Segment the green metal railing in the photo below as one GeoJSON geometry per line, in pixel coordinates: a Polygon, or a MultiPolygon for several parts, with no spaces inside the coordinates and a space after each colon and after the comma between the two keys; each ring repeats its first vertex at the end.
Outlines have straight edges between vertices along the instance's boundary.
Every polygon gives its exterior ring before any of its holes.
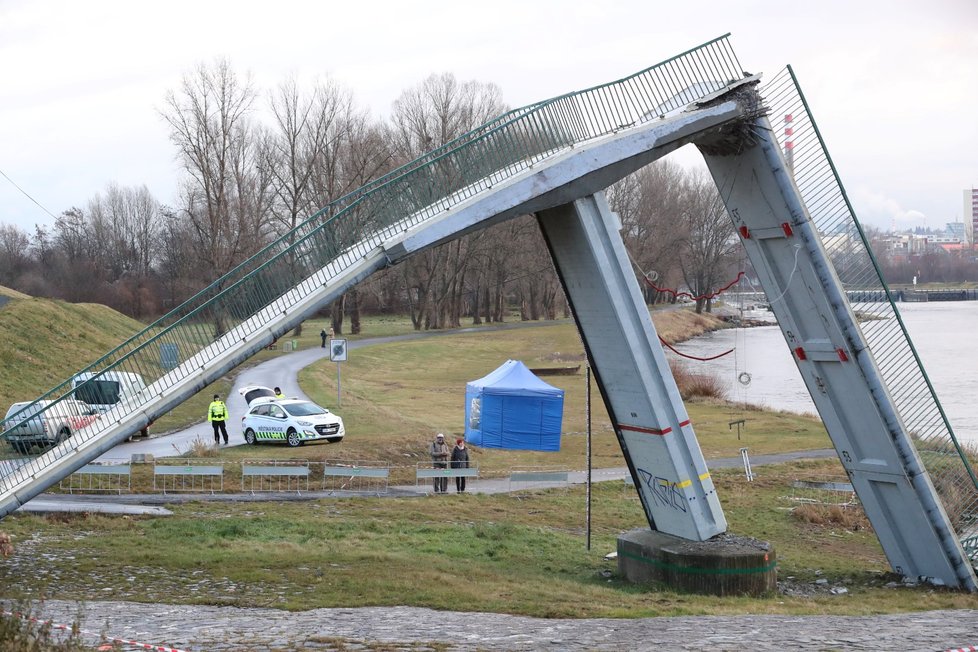
{"type": "Polygon", "coordinates": [[[922,365],[864,233],[857,219],[792,70],[788,68],[764,87],[763,94],[787,162],[792,169],[794,179],[838,276],[842,283],[892,399],[955,529],[971,560],[978,558],[978,484],[972,465],[976,450],[968,450],[959,443],[922,365]],[[777,128],[780,121],[792,131],[777,128]]]}
{"type": "MultiPolygon", "coordinates": [[[[242,338],[262,330],[270,317],[311,296],[390,238],[484,192],[568,147],[652,120],[682,107],[744,76],[725,35],[624,79],[515,109],[372,182],[330,204],[81,372],[128,372],[141,375],[151,387],[141,395],[127,397],[102,419],[72,435],[76,443],[100,437],[112,428],[113,417],[140,411],[153,396],[164,395],[176,384],[199,372],[209,359],[240,349],[242,338]]],[[[68,446],[19,450],[25,458],[0,463],[0,494],[16,486],[10,477],[14,468],[33,473],[74,452],[68,446]],[[39,459],[30,456],[44,451],[39,459]]],[[[52,415],[66,410],[73,391],[69,379],[40,397],[31,409],[52,415]]],[[[0,438],[8,439],[26,411],[3,422],[0,438]]]]}

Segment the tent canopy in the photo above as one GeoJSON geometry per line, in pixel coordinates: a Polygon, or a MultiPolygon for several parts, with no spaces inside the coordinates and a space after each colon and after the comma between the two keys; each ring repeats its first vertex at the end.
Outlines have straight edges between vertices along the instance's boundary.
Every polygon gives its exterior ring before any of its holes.
{"type": "Polygon", "coordinates": [[[466,383],[466,439],[471,444],[482,447],[527,450],[556,451],[560,449],[560,439],[564,391],[548,384],[538,378],[521,361],[509,360],[481,379],[466,383]]]}

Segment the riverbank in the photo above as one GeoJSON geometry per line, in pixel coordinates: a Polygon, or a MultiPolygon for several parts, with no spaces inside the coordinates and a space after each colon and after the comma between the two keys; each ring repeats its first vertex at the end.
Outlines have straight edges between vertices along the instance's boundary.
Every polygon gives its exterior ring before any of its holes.
{"type": "Polygon", "coordinates": [[[724,311],[718,308],[716,312],[696,314],[691,308],[670,306],[652,311],[652,319],[658,334],[662,339],[671,344],[684,341],[712,331],[733,327],[729,320],[733,314],[728,311],[724,311]]]}

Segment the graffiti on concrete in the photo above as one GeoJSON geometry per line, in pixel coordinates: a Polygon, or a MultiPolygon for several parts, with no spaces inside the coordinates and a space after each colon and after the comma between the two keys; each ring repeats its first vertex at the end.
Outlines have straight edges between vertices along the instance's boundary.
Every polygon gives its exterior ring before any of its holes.
{"type": "Polygon", "coordinates": [[[686,512],[687,510],[687,501],[678,483],[656,476],[640,467],[637,471],[648,489],[655,503],[659,504],[686,512]]]}

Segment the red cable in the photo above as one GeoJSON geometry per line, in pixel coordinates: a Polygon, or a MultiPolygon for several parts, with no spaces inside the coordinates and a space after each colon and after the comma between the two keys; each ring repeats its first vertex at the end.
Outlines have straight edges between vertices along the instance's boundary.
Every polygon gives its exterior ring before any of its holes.
{"type": "Polygon", "coordinates": [[[713,293],[695,296],[687,292],[680,292],[678,293],[674,290],[667,288],[659,288],[650,281],[643,274],[643,279],[645,283],[658,292],[667,293],[677,297],[685,296],[695,301],[713,299],[734,285],[738,283],[741,278],[745,275],[745,271],[740,271],[735,279],[722,288],[713,293]]]}
{"type": "Polygon", "coordinates": [[[698,361],[711,361],[732,353],[735,349],[733,348],[717,355],[709,357],[699,357],[685,354],[677,350],[660,336],[658,336],[661,343],[678,355],[682,357],[698,361]]]}
{"type": "MultiPolygon", "coordinates": [[[[648,278],[643,275],[643,279],[647,285],[659,292],[671,294],[676,297],[685,296],[695,301],[712,299],[724,292],[737,283],[745,275],[745,271],[740,271],[735,279],[722,288],[713,293],[698,296],[694,296],[687,292],[682,292],[678,293],[674,290],[666,288],[660,288],[653,284],[648,278]]],[[[686,354],[680,352],[659,336],[660,342],[677,355],[686,358],[699,361],[711,361],[732,353],[735,349],[731,349],[717,355],[709,357],[699,357],[686,354]]]]}

